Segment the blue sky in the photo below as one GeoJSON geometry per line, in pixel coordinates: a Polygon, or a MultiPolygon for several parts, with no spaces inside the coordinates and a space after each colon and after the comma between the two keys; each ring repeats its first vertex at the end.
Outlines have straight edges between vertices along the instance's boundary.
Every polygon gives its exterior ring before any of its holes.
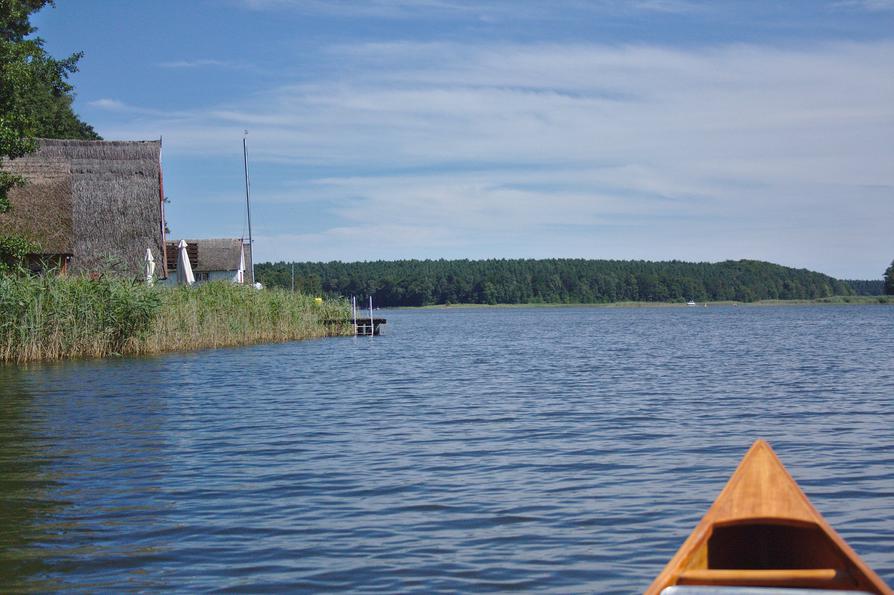
{"type": "Polygon", "coordinates": [[[817,270],[843,278],[879,278],[894,254],[894,0],[711,1],[679,0],[478,0],[156,0],[152,2],[60,0],[33,19],[53,55],[85,51],[75,83],[77,112],[107,139],[164,139],[163,162],[171,237],[240,237],[245,230],[241,142],[246,128],[251,166],[255,247],[258,260],[361,260],[407,258],[562,257],[707,261],[753,258],[817,270]]]}

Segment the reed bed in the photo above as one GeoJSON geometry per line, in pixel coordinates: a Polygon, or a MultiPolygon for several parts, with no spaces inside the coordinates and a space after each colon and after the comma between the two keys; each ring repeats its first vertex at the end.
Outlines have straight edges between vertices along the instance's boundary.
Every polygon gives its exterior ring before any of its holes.
{"type": "Polygon", "coordinates": [[[312,297],[279,290],[258,291],[252,288],[220,282],[204,284],[198,287],[150,288],[143,284],[117,279],[92,280],[80,277],[57,277],[0,276],[0,361],[16,362],[149,354],[351,334],[347,304],[336,301],[317,304],[312,297]]]}
{"type": "Polygon", "coordinates": [[[295,340],[349,334],[351,329],[347,304],[339,301],[328,301],[318,305],[311,296],[279,290],[256,290],[248,286],[239,286],[224,282],[213,282],[194,287],[181,287],[161,290],[163,301],[161,311],[148,333],[136,341],[132,353],[155,353],[295,340]]]}

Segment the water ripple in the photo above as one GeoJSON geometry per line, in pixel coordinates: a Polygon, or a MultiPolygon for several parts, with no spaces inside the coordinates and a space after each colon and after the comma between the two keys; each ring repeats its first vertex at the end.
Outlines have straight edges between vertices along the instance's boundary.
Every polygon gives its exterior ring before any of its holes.
{"type": "Polygon", "coordinates": [[[7,592],[91,591],[407,592],[639,592],[659,572],[714,498],[752,440],[767,437],[825,517],[889,583],[894,580],[894,311],[885,307],[801,308],[433,310],[389,312],[388,335],[220,350],[162,357],[0,368],[0,585],[7,592]]]}

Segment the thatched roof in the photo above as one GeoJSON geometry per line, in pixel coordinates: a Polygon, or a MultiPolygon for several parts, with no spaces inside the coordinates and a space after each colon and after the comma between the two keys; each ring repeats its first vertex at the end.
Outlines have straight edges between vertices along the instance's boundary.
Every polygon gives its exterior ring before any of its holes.
{"type": "Polygon", "coordinates": [[[39,244],[41,254],[73,255],[72,190],[72,177],[68,161],[61,159],[46,159],[32,154],[4,166],[5,170],[12,170],[27,177],[27,184],[10,192],[12,210],[0,216],[0,228],[4,233],[15,233],[39,244]]]}
{"type": "Polygon", "coordinates": [[[9,193],[13,211],[0,223],[41,243],[45,253],[73,253],[72,270],[78,272],[100,272],[112,269],[134,276],[140,277],[146,248],[151,248],[157,261],[162,260],[162,224],[160,186],[160,141],[90,141],[41,139],[37,153],[1,164],[4,169],[24,175],[31,183],[9,193]]]}
{"type": "MultiPolygon", "coordinates": [[[[222,238],[212,239],[187,240],[187,253],[190,258],[190,264],[195,272],[206,272],[219,271],[234,272],[239,269],[241,250],[243,239],[222,238]]],[[[168,271],[176,269],[178,240],[177,242],[168,242],[168,271]]],[[[245,251],[245,270],[251,270],[251,246],[246,243],[244,247],[245,251]]]]}

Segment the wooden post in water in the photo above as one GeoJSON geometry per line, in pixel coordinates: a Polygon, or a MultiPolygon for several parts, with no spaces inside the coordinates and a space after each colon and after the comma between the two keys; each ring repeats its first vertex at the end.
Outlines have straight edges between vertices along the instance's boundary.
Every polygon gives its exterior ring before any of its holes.
{"type": "Polygon", "coordinates": [[[354,332],[355,337],[358,333],[357,318],[357,311],[356,296],[352,296],[352,320],[354,332]]]}
{"type": "Polygon", "coordinates": [[[373,300],[372,296],[369,296],[369,309],[370,331],[370,336],[374,336],[374,331],[373,308],[373,300]]]}

